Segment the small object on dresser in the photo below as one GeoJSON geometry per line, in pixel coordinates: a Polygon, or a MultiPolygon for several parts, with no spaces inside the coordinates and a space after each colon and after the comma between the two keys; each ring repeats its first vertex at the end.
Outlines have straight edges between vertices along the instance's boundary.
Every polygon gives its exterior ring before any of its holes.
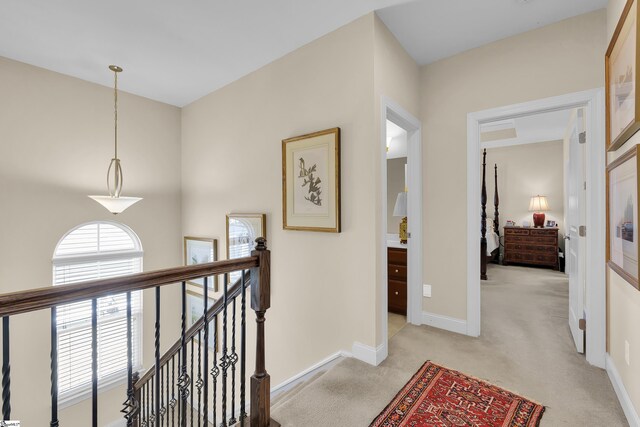
{"type": "Polygon", "coordinates": [[[528,221],[523,221],[522,223],[522,227],[526,227],[525,228],[531,227],[531,223],[528,221]]]}
{"type": "Polygon", "coordinates": [[[546,226],[547,228],[551,228],[556,227],[556,221],[551,220],[547,220],[546,222],[546,226]]]}
{"type": "Polygon", "coordinates": [[[515,221],[509,220],[506,221],[506,226],[512,226],[512,227],[516,225],[515,221]]]}

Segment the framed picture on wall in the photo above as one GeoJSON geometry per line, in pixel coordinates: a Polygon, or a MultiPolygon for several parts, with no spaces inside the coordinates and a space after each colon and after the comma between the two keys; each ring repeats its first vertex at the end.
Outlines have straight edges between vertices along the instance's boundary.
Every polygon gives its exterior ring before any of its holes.
{"type": "MultiPolygon", "coordinates": [[[[226,217],[226,249],[227,259],[235,259],[250,256],[256,244],[255,240],[259,237],[264,237],[266,240],[266,214],[228,214],[226,217]]],[[[232,284],[241,276],[241,272],[234,272],[229,275],[229,283],[232,284]]]]}
{"type": "MultiPolygon", "coordinates": [[[[218,261],[217,239],[188,236],[184,236],[184,262],[186,266],[206,263],[218,261]]],[[[189,289],[198,294],[203,294],[204,278],[199,278],[187,282],[189,289]]],[[[208,292],[213,293],[218,291],[218,279],[216,275],[208,278],[207,282],[208,288],[208,292]]]]}
{"type": "Polygon", "coordinates": [[[340,128],[334,128],[310,134],[282,140],[283,200],[283,228],[287,230],[299,230],[340,233],[341,222],[340,199],[340,128]]]}
{"type": "Polygon", "coordinates": [[[638,174],[640,154],[640,146],[637,145],[610,164],[607,169],[607,220],[608,224],[607,231],[608,236],[607,259],[609,267],[635,287],[638,288],[640,273],[639,267],[638,214],[638,188],[638,174]]]}
{"type": "Polygon", "coordinates": [[[606,124],[606,132],[607,150],[612,151],[617,149],[640,129],[640,100],[637,86],[640,81],[638,77],[637,39],[639,19],[637,0],[628,0],[614,33],[605,56],[606,124]]]}
{"type": "MultiPolygon", "coordinates": [[[[197,293],[191,291],[187,291],[187,329],[195,323],[203,316],[204,308],[203,296],[197,293]]],[[[214,334],[215,328],[214,320],[209,322],[208,343],[208,348],[213,351],[217,351],[219,338],[214,334]],[[214,337],[216,338],[214,342],[214,337]]],[[[216,300],[212,298],[208,298],[207,310],[214,304],[216,300]]],[[[200,342],[204,337],[203,330],[199,340],[197,334],[195,341],[200,342]]]]}

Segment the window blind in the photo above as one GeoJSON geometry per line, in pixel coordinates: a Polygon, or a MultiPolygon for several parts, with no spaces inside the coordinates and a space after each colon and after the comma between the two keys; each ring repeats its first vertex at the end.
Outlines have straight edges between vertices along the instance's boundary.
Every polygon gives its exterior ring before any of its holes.
{"type": "MultiPolygon", "coordinates": [[[[115,223],[98,222],[82,225],[69,232],[59,243],[53,258],[53,285],[70,284],[93,280],[129,275],[142,271],[142,250],[138,239],[132,231],[115,223]]],[[[58,306],[56,319],[58,330],[58,377],[59,395],[62,402],[76,398],[88,393],[91,387],[91,300],[58,306]]],[[[127,306],[126,293],[97,299],[98,380],[101,386],[120,380],[126,376],[127,364],[127,333],[126,314],[127,306]]],[[[141,333],[142,323],[142,294],[138,291],[132,293],[131,303],[133,342],[133,366],[138,369],[142,363],[141,333]]]]}

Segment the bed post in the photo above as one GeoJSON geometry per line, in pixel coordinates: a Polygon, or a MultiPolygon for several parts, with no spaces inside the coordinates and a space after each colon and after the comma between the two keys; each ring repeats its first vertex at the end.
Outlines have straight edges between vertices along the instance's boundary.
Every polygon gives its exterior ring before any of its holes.
{"type": "MultiPolygon", "coordinates": [[[[497,235],[499,240],[500,233],[499,214],[499,204],[498,183],[498,179],[497,164],[494,164],[495,191],[494,194],[494,221],[493,219],[494,227],[494,231],[497,235]]],[[[500,264],[500,243],[498,240],[498,257],[496,261],[500,264]]]]}
{"type": "Polygon", "coordinates": [[[487,218],[486,209],[487,198],[486,185],[486,149],[483,150],[482,177],[481,202],[481,230],[480,253],[481,268],[480,275],[481,280],[487,280],[487,249],[486,230],[487,232],[486,223],[487,218]]]}

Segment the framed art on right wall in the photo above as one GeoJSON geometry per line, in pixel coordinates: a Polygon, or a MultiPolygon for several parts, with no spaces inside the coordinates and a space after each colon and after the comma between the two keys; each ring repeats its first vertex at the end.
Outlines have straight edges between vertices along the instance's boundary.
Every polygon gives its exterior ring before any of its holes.
{"type": "Polygon", "coordinates": [[[637,55],[637,37],[640,18],[638,14],[637,0],[628,0],[614,33],[605,56],[606,124],[606,143],[608,151],[615,151],[640,129],[640,99],[637,87],[640,82],[638,77],[639,61],[639,55],[637,55]]]}
{"type": "Polygon", "coordinates": [[[607,192],[608,250],[607,259],[609,267],[630,283],[633,287],[638,288],[640,275],[639,260],[638,221],[639,217],[638,210],[638,176],[640,153],[640,146],[636,145],[609,165],[607,169],[607,177],[608,185],[607,192]]]}

